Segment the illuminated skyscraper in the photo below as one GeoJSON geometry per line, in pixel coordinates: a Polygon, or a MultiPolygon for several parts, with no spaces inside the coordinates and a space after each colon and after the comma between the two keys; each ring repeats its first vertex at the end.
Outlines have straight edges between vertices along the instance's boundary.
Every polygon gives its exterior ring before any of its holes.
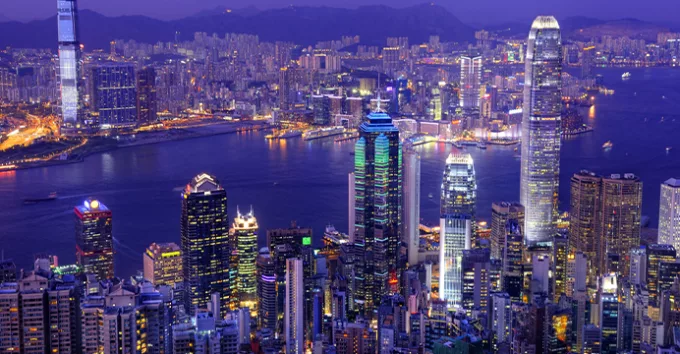
{"type": "Polygon", "coordinates": [[[494,202],[492,205],[491,228],[490,242],[491,248],[491,259],[503,259],[503,249],[507,232],[508,220],[516,220],[522,228],[524,225],[524,207],[518,203],[498,202],[494,202]]]}
{"type": "Polygon", "coordinates": [[[114,258],[112,228],[112,213],[105,205],[94,199],[88,199],[83,204],[74,208],[75,216],[76,256],[77,264],[83,267],[84,273],[94,274],[98,280],[104,280],[114,277],[114,258]]]}
{"type": "Polygon", "coordinates": [[[402,185],[402,152],[398,129],[393,125],[391,117],[378,108],[378,110],[371,113],[359,128],[360,137],[355,146],[355,231],[355,243],[359,251],[359,262],[356,282],[357,286],[354,298],[358,305],[360,311],[371,312],[376,303],[383,295],[388,293],[387,282],[390,276],[396,277],[399,273],[396,268],[398,263],[398,248],[401,241],[402,185]]]}
{"type": "Polygon", "coordinates": [[[599,318],[602,335],[602,353],[609,353],[613,354],[618,353],[620,337],[622,334],[622,315],[623,305],[619,301],[618,293],[617,276],[613,273],[602,277],[599,290],[600,303],[599,304],[599,318]]]}
{"type": "Polygon", "coordinates": [[[266,328],[271,330],[273,334],[276,333],[277,317],[277,305],[276,264],[270,254],[269,249],[265,247],[261,249],[257,259],[257,296],[259,301],[258,306],[258,314],[257,318],[260,329],[266,328]]]}
{"type": "Polygon", "coordinates": [[[555,222],[557,211],[560,151],[560,127],[562,103],[561,98],[562,47],[559,25],[553,16],[539,16],[534,20],[529,34],[525,70],[524,103],[522,128],[520,202],[525,208],[525,241],[529,244],[550,240],[555,230],[555,222]]]}
{"type": "Polygon", "coordinates": [[[659,235],[658,239],[660,244],[669,244],[674,246],[676,250],[680,248],[680,179],[672,178],[663,183],[661,186],[659,213],[659,235]]]}
{"type": "Polygon", "coordinates": [[[471,229],[472,237],[471,241],[474,246],[476,241],[475,236],[475,217],[477,188],[475,172],[473,160],[470,154],[452,154],[447,157],[441,188],[440,215],[453,215],[464,216],[470,219],[472,230],[471,229]]]}
{"type": "Polygon", "coordinates": [[[461,99],[460,106],[464,108],[480,108],[480,93],[482,69],[482,57],[478,55],[463,55],[460,59],[461,70],[460,79],[461,99]]]}
{"type": "Polygon", "coordinates": [[[174,243],[152,243],[146,250],[143,257],[144,271],[144,278],[156,286],[161,285],[165,285],[174,286],[175,284],[183,282],[182,257],[180,247],[174,243]]]}
{"type": "Polygon", "coordinates": [[[642,183],[638,177],[632,174],[612,174],[611,176],[603,178],[601,201],[601,219],[599,229],[601,234],[599,238],[601,246],[600,253],[603,264],[599,267],[601,271],[612,272],[617,272],[621,275],[628,274],[629,260],[629,253],[631,249],[640,245],[640,236],[642,192],[642,183]],[[606,269],[606,255],[619,255],[620,259],[619,269],[606,269]]]}
{"type": "Polygon", "coordinates": [[[304,343],[304,315],[303,311],[304,295],[303,263],[301,259],[293,258],[286,260],[285,303],[284,335],[286,343],[286,353],[295,354],[302,354],[305,348],[304,343]]]}
{"type": "Polygon", "coordinates": [[[416,151],[409,149],[404,149],[404,207],[403,205],[404,216],[402,223],[403,228],[402,235],[404,238],[404,242],[407,246],[408,261],[409,265],[416,265],[418,262],[418,257],[420,238],[420,233],[419,229],[420,221],[420,185],[421,181],[420,174],[420,156],[416,151]]]}
{"type": "Polygon", "coordinates": [[[237,280],[238,300],[239,298],[241,308],[249,308],[254,318],[257,310],[257,283],[256,264],[258,252],[257,243],[257,237],[258,225],[252,209],[246,214],[241,214],[237,207],[237,215],[233,224],[233,229],[238,257],[238,263],[237,267],[238,273],[237,280]]]}
{"type": "Polygon", "coordinates": [[[77,0],[57,0],[58,10],[59,72],[61,96],[61,112],[63,125],[68,128],[72,127],[81,122],[84,115],[82,97],[83,86],[81,68],[82,63],[81,58],[81,49],[79,39],[79,32],[77,0]]]}
{"type": "MultiPolygon", "coordinates": [[[[591,261],[595,260],[599,247],[598,233],[602,178],[589,171],[582,171],[573,175],[571,179],[570,214],[570,221],[569,238],[571,250],[583,252],[587,257],[591,261]]],[[[599,264],[593,264],[595,274],[599,275],[599,264]]]]}
{"type": "Polygon", "coordinates": [[[219,293],[222,312],[226,313],[233,300],[230,283],[230,261],[231,249],[229,245],[229,224],[227,216],[227,197],[226,192],[215,177],[204,173],[196,176],[187,185],[182,194],[181,241],[185,288],[187,293],[185,307],[188,314],[195,314],[197,308],[206,308],[210,302],[212,293],[219,293]]]}
{"type": "Polygon", "coordinates": [[[471,245],[471,221],[468,215],[459,215],[443,214],[440,220],[440,254],[439,258],[440,270],[439,284],[440,290],[440,297],[447,301],[448,308],[460,308],[462,300],[462,272],[463,250],[470,249],[471,245]]]}
{"type": "Polygon", "coordinates": [[[137,123],[137,97],[136,80],[134,68],[133,64],[121,63],[107,63],[93,68],[91,77],[93,90],[92,104],[94,109],[98,114],[98,120],[101,125],[120,126],[133,125],[137,123]]]}
{"type": "Polygon", "coordinates": [[[155,83],[156,77],[155,69],[151,67],[145,67],[137,72],[137,107],[138,121],[140,124],[156,122],[157,117],[157,92],[155,83]]]}

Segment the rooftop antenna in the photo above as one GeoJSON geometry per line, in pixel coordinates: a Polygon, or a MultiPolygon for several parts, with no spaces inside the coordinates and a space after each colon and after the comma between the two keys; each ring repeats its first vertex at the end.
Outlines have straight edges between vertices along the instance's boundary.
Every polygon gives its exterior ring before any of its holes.
{"type": "Polygon", "coordinates": [[[378,93],[377,98],[376,112],[381,112],[381,92],[380,77],[380,73],[378,73],[378,78],[377,89],[378,93]]]}

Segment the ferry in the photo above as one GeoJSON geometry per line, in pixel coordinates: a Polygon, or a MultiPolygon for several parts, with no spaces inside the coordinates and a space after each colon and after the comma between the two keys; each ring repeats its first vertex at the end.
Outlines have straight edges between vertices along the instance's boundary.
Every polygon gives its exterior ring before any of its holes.
{"type": "Polygon", "coordinates": [[[286,139],[301,136],[302,132],[299,130],[284,130],[282,131],[275,131],[271,134],[266,135],[265,138],[270,140],[277,139],[286,139]]]}
{"type": "Polygon", "coordinates": [[[626,73],[622,74],[622,80],[629,80],[631,76],[631,73],[629,72],[624,72],[626,73]]]}
{"type": "Polygon", "coordinates": [[[328,128],[323,128],[310,130],[303,133],[302,136],[304,140],[311,140],[329,137],[339,135],[345,132],[345,127],[326,127],[328,128]]]}
{"type": "Polygon", "coordinates": [[[478,141],[477,147],[480,149],[487,149],[487,147],[485,143],[481,141],[479,143],[478,141]]]}
{"type": "Polygon", "coordinates": [[[608,141],[604,143],[602,147],[605,151],[608,151],[612,149],[613,145],[614,144],[610,141],[608,141]]]}
{"type": "Polygon", "coordinates": [[[41,202],[53,201],[57,199],[57,193],[55,192],[51,192],[47,197],[43,198],[30,198],[24,199],[24,204],[35,204],[41,202]]]}

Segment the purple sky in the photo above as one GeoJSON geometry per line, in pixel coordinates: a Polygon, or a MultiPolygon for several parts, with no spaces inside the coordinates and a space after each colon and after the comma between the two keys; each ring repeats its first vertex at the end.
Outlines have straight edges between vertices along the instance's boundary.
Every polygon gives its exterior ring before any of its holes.
{"type": "MultiPolygon", "coordinates": [[[[539,14],[552,14],[560,17],[578,15],[608,19],[632,17],[650,21],[670,23],[680,23],[677,15],[680,11],[680,0],[578,0],[447,0],[435,2],[448,8],[466,24],[481,24],[520,20],[525,21],[539,14]]],[[[251,4],[259,8],[283,7],[290,4],[299,5],[354,7],[365,4],[383,4],[400,7],[426,2],[422,0],[240,0],[79,0],[80,7],[94,10],[107,15],[141,14],[162,19],[177,18],[192,14],[204,9],[211,9],[218,6],[233,7],[243,7],[251,4]]],[[[54,13],[56,8],[56,0],[0,0],[2,10],[0,15],[12,19],[24,20],[48,17],[54,13]]]]}

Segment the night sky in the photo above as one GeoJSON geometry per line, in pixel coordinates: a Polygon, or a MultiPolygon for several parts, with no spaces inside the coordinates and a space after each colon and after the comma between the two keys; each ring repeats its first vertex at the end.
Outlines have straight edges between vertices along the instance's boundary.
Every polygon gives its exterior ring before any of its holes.
{"type": "MultiPolygon", "coordinates": [[[[633,18],[668,24],[680,24],[677,15],[680,11],[680,0],[576,0],[448,0],[435,2],[447,8],[466,24],[487,24],[517,21],[528,21],[539,14],[549,14],[561,17],[578,15],[603,19],[633,18]]],[[[181,18],[205,9],[211,9],[219,6],[237,8],[252,5],[261,8],[283,7],[290,4],[319,6],[352,7],[367,4],[385,4],[395,7],[402,7],[422,3],[422,0],[235,0],[79,0],[81,8],[91,9],[109,16],[139,14],[164,19],[181,18]]],[[[0,0],[0,16],[18,20],[41,19],[53,15],[56,8],[56,0],[0,0]]]]}

